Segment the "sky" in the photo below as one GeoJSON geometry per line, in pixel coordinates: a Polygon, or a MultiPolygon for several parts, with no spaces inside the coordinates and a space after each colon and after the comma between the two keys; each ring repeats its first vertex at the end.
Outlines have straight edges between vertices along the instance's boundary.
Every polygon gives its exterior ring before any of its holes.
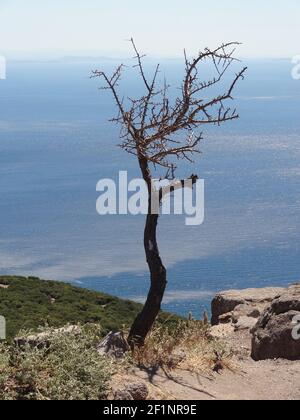
{"type": "Polygon", "coordinates": [[[241,57],[290,58],[300,53],[300,0],[294,0],[211,0],[106,0],[0,0],[0,52],[4,54],[27,55],[46,55],[61,54],[123,56],[131,53],[129,44],[125,41],[132,36],[147,54],[155,56],[174,57],[181,56],[184,47],[193,54],[206,46],[213,47],[228,41],[238,41],[243,43],[240,49],[241,57]]]}

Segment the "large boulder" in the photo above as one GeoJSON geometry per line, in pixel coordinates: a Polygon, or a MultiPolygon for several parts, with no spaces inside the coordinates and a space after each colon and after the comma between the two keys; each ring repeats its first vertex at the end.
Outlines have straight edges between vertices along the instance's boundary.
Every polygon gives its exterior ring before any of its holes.
{"type": "Polygon", "coordinates": [[[256,325],[252,330],[252,358],[257,361],[261,360],[282,358],[290,360],[300,360],[300,339],[297,339],[296,332],[299,332],[299,328],[297,328],[297,323],[300,319],[300,284],[290,287],[279,297],[272,302],[265,310],[258,321],[256,325]]]}
{"type": "Polygon", "coordinates": [[[259,289],[234,290],[218,293],[212,301],[212,325],[216,325],[229,322],[237,323],[241,316],[242,317],[259,318],[260,315],[269,304],[275,299],[282,295],[287,290],[283,288],[263,288],[259,289]]]}

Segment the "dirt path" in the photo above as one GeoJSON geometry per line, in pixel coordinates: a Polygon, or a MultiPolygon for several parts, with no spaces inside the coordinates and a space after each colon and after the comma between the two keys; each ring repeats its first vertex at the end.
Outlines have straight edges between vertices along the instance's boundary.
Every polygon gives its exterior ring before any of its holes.
{"type": "Polygon", "coordinates": [[[157,372],[147,372],[139,371],[134,374],[147,382],[150,388],[151,397],[157,399],[194,400],[300,400],[300,362],[292,362],[284,360],[255,362],[250,358],[250,335],[247,333],[235,333],[229,338],[235,352],[235,355],[232,361],[232,370],[223,370],[220,374],[214,373],[209,375],[197,374],[186,371],[180,370],[175,371],[169,374],[161,370],[157,372]]]}
{"type": "MultiPolygon", "coordinates": [[[[156,399],[195,400],[300,400],[300,363],[294,363],[281,361],[275,362],[262,362],[256,363],[248,361],[240,363],[240,372],[234,372],[226,371],[220,374],[214,374],[210,377],[195,374],[185,371],[178,371],[168,375],[162,371],[158,372],[150,379],[151,387],[151,396],[156,399]]],[[[136,375],[148,381],[146,373],[141,372],[136,375]]]]}

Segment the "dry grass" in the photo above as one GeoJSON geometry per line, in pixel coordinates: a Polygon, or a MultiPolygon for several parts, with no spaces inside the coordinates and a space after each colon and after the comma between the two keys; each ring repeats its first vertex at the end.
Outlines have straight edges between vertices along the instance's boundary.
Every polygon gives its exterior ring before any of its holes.
{"type": "MultiPolygon", "coordinates": [[[[179,369],[196,373],[210,373],[231,367],[231,355],[221,342],[209,338],[208,331],[209,327],[200,321],[188,320],[181,320],[157,325],[148,337],[144,346],[128,353],[125,358],[117,359],[99,356],[96,347],[101,337],[101,332],[99,326],[88,325],[83,327],[79,335],[74,333],[59,333],[50,329],[46,331],[51,336],[50,345],[44,346],[33,346],[29,344],[22,347],[17,346],[13,343],[0,345],[0,400],[10,399],[15,400],[53,400],[57,399],[70,400],[76,399],[87,400],[106,398],[106,394],[114,383],[118,385],[124,382],[124,378],[135,377],[137,371],[146,371],[154,375],[161,369],[166,373],[175,374],[179,369]]],[[[161,389],[159,398],[163,397],[172,398],[161,389]]],[[[156,386],[152,394],[157,396],[158,389],[156,386]]]]}
{"type": "Polygon", "coordinates": [[[157,369],[162,368],[170,370],[177,368],[198,372],[219,371],[225,368],[230,368],[231,352],[221,342],[208,338],[208,326],[201,321],[188,320],[190,321],[179,321],[177,324],[170,327],[167,324],[155,327],[146,340],[144,347],[135,349],[131,357],[131,363],[142,369],[157,369]]]}

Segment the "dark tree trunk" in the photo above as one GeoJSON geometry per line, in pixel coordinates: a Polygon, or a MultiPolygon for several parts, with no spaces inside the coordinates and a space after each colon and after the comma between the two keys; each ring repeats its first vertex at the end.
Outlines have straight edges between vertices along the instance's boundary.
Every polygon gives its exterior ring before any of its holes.
{"type": "Polygon", "coordinates": [[[146,337],[150,331],[159,313],[167,283],[166,274],[166,270],[161,260],[158,249],[156,236],[158,220],[158,215],[149,213],[146,220],[144,236],[144,244],[147,262],[149,267],[151,279],[151,284],[147,299],[147,300],[141,313],[137,317],[132,326],[128,339],[131,346],[143,346],[146,337]]]}
{"type": "Polygon", "coordinates": [[[159,209],[157,209],[157,214],[152,214],[152,210],[151,193],[152,189],[151,182],[151,175],[146,157],[139,155],[139,163],[143,177],[148,186],[149,200],[148,214],[146,220],[144,235],[144,245],[147,263],[149,268],[151,283],[146,302],[141,313],[137,317],[132,326],[128,339],[130,346],[142,346],[156,319],[160,309],[167,283],[166,274],[166,270],[161,260],[157,243],[157,229],[159,214],[159,209]]]}

